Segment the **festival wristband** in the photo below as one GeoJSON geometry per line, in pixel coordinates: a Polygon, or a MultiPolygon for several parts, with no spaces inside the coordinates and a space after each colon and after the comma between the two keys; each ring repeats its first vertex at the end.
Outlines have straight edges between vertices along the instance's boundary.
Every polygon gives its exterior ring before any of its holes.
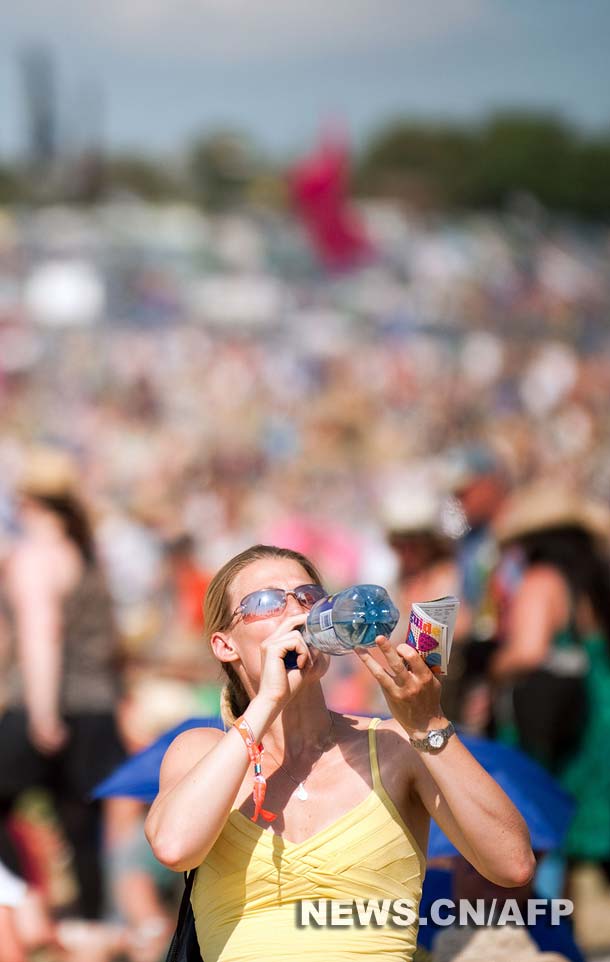
{"type": "Polygon", "coordinates": [[[263,804],[266,792],[266,780],[262,772],[261,760],[264,749],[262,742],[257,744],[250,726],[246,718],[242,716],[235,721],[234,726],[238,731],[246,746],[250,758],[254,765],[253,797],[255,810],[251,820],[256,822],[260,814],[268,823],[276,819],[276,814],[264,809],[263,804]]]}

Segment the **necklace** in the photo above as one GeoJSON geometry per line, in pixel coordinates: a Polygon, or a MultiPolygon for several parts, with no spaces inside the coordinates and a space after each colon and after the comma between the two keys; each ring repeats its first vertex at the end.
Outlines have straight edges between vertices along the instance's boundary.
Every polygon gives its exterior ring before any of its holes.
{"type": "Polygon", "coordinates": [[[333,732],[334,728],[334,720],[331,714],[331,722],[328,735],[320,756],[316,760],[311,767],[310,771],[304,780],[299,781],[278,761],[269,749],[266,749],[278,766],[290,779],[297,786],[296,793],[297,798],[302,801],[308,800],[309,796],[304,784],[312,770],[329,746],[329,739],[333,732]]]}

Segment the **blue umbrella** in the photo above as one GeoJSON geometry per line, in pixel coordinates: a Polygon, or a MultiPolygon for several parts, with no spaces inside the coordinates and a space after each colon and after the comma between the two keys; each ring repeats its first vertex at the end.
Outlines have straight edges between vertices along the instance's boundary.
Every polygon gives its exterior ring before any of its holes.
{"type": "MultiPolygon", "coordinates": [[[[460,733],[460,739],[479,763],[495,780],[505,792],[522,815],[529,829],[533,849],[540,851],[550,851],[560,846],[571,821],[575,806],[571,797],[543,767],[519,750],[491,740],[460,733]]],[[[427,858],[452,856],[459,853],[434,821],[431,825],[427,858]]]]}
{"type": "Polygon", "coordinates": [[[182,732],[195,727],[211,727],[224,729],[224,725],[220,717],[189,718],[166,732],[150,745],[124,762],[109,776],[93,789],[91,797],[95,799],[114,797],[131,797],[146,802],[152,802],[158,793],[160,768],[163,757],[172,741],[182,732]]]}
{"type": "MultiPolygon", "coordinates": [[[[525,819],[530,832],[533,849],[547,851],[557,848],[561,843],[572,817],[574,806],[571,798],[545,770],[521,751],[487,739],[460,734],[460,738],[479,763],[499,784],[525,819]]],[[[208,727],[225,728],[218,717],[190,718],[164,734],[147,748],[130,758],[93,790],[93,798],[125,796],[151,802],[158,792],[159,772],[163,755],[174,738],[183,731],[195,727],[208,727]]],[[[459,853],[434,821],[431,821],[428,858],[453,856],[459,853]]]]}

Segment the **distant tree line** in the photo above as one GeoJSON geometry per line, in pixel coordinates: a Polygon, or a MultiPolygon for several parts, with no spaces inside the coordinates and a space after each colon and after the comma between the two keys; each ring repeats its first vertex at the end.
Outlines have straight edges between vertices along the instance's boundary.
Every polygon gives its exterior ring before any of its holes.
{"type": "Polygon", "coordinates": [[[597,220],[610,216],[610,131],[596,136],[580,133],[553,116],[523,113],[504,113],[492,117],[478,127],[400,121],[389,126],[371,140],[359,161],[355,175],[358,192],[395,196],[426,205],[463,208],[496,208],[502,206],[517,192],[529,193],[550,210],[569,212],[597,220]]]}
{"type": "MultiPolygon", "coordinates": [[[[581,132],[553,115],[516,112],[493,115],[480,125],[397,120],[373,136],[353,162],[353,190],[357,195],[391,197],[418,207],[445,209],[491,209],[503,207],[516,194],[529,194],[550,210],[598,220],[610,217],[610,131],[595,134],[581,132]]],[[[18,166],[0,165],[0,204],[54,201],[90,202],[121,193],[133,194],[151,201],[181,200],[196,203],[209,210],[228,209],[253,200],[280,205],[285,203],[285,168],[265,158],[250,140],[236,132],[218,131],[199,139],[187,150],[181,160],[168,163],[147,155],[85,156],[70,159],[52,171],[31,171],[18,166]]]]}

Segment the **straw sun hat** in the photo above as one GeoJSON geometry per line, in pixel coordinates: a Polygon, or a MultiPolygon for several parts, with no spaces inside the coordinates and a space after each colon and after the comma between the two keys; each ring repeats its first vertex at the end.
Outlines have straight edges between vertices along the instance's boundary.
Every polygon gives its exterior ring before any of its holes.
{"type": "Polygon", "coordinates": [[[533,533],[561,527],[577,527],[589,532],[592,536],[604,539],[610,538],[610,509],[600,502],[593,501],[566,486],[550,481],[538,481],[519,489],[508,498],[493,525],[496,538],[501,543],[509,542],[533,533]]]}
{"type": "Polygon", "coordinates": [[[406,491],[390,491],[384,498],[380,508],[381,521],[386,531],[393,534],[414,534],[424,532],[433,532],[440,529],[440,521],[441,511],[440,500],[432,491],[426,490],[406,491]]]}
{"type": "Polygon", "coordinates": [[[76,465],[71,457],[61,449],[45,445],[37,445],[30,448],[25,455],[18,484],[19,491],[23,494],[35,497],[62,497],[68,495],[75,495],[78,490],[78,474],[76,465]]]}

